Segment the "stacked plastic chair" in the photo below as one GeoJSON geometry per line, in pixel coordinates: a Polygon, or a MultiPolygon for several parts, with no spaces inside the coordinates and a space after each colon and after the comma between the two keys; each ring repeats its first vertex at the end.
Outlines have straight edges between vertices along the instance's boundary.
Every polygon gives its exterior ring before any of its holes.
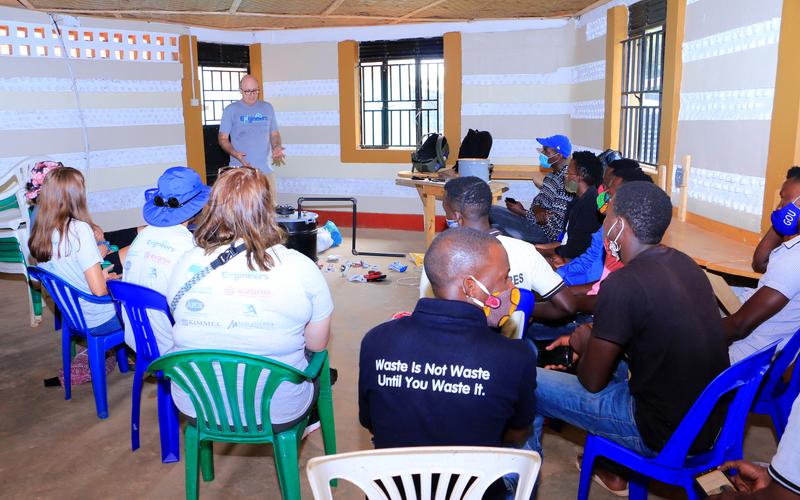
{"type": "MultiPolygon", "coordinates": [[[[150,321],[148,311],[164,315],[174,324],[166,299],[163,295],[149,288],[120,281],[108,281],[107,285],[112,298],[124,307],[126,323],[133,333],[136,350],[136,361],[132,395],[131,440],[133,452],[139,448],[140,412],[142,386],[148,365],[161,356],[150,321]]],[[[158,412],[161,442],[162,463],[178,462],[180,458],[179,427],[178,412],[172,400],[170,382],[164,378],[163,373],[157,372],[157,390],[158,412]]]]}
{"type": "Polygon", "coordinates": [[[41,282],[62,315],[62,366],[64,373],[64,381],[65,399],[71,399],[71,364],[74,353],[74,341],[79,338],[86,339],[96,410],[99,418],[104,419],[108,417],[108,406],[105,363],[105,353],[110,349],[115,349],[120,372],[124,373],[128,371],[127,353],[125,349],[124,330],[120,329],[104,335],[93,335],[86,324],[79,299],[98,304],[109,304],[114,303],[110,296],[98,297],[84,292],[67,283],[55,274],[38,267],[28,267],[28,272],[32,278],[41,282]]]}
{"type": "Polygon", "coordinates": [[[0,272],[24,275],[26,284],[31,326],[36,326],[41,320],[42,307],[41,294],[31,283],[27,268],[31,263],[30,255],[28,249],[28,242],[30,231],[30,218],[27,202],[25,198],[25,185],[24,178],[19,167],[14,167],[0,179],[0,272]]]}

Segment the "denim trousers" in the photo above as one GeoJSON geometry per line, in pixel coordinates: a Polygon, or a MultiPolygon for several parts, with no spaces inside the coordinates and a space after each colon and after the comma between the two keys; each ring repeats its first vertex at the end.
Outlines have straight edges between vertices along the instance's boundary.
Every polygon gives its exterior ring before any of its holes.
{"type": "Polygon", "coordinates": [[[608,439],[646,457],[654,457],[658,454],[652,450],[644,443],[635,421],[635,402],[630,392],[628,381],[628,364],[621,360],[607,387],[596,393],[591,393],[583,386],[575,375],[553,370],[537,368],[537,384],[536,393],[537,415],[534,421],[534,430],[525,447],[542,453],[541,439],[544,417],[560,420],[591,433],[608,439]]]}

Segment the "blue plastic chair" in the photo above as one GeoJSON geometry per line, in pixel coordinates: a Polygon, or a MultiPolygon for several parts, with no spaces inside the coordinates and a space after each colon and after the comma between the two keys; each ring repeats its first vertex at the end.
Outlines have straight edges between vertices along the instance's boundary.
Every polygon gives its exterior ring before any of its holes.
{"type": "Polygon", "coordinates": [[[779,442],[786,427],[793,403],[800,393],[800,362],[795,362],[789,382],[785,382],[783,377],[789,367],[796,358],[800,352],[800,328],[790,339],[776,357],[765,377],[764,383],[751,412],[771,416],[779,442]]]}
{"type": "MultiPolygon", "coordinates": [[[[141,396],[144,377],[151,362],[161,356],[147,312],[149,310],[164,314],[174,325],[174,320],[170,312],[166,298],[161,294],[149,288],[134,284],[118,281],[108,281],[108,289],[113,299],[124,307],[127,317],[128,324],[133,333],[137,353],[136,358],[132,397],[131,426],[131,444],[133,452],[141,446],[139,437],[141,396]]],[[[172,401],[170,381],[164,378],[163,373],[157,372],[157,396],[162,462],[167,463],[178,462],[180,458],[180,444],[179,440],[180,428],[177,409],[172,401]]]]}
{"type": "Polygon", "coordinates": [[[584,500],[588,498],[595,458],[603,456],[634,471],[629,481],[630,495],[631,500],[647,499],[647,483],[649,478],[685,488],[690,500],[700,498],[695,491],[695,477],[729,460],[741,459],[743,455],[743,436],[747,415],[776,349],[776,342],[730,367],[715,378],[706,388],[686,415],[665,446],[655,458],[646,458],[610,440],[591,434],[587,436],[581,470],[578,499],[584,500]],[[728,408],[723,426],[711,450],[694,456],[688,456],[689,449],[717,403],[722,398],[733,391],[737,391],[728,408]]]}
{"type": "Polygon", "coordinates": [[[28,266],[28,272],[31,277],[41,282],[52,298],[62,317],[62,365],[64,373],[64,381],[65,399],[71,399],[71,363],[73,355],[73,341],[79,337],[85,338],[87,342],[89,360],[95,404],[98,417],[104,419],[108,417],[108,407],[105,364],[105,354],[107,350],[116,348],[116,356],[120,371],[124,373],[128,371],[127,355],[124,340],[124,333],[122,329],[103,335],[91,335],[84,318],[79,298],[95,304],[113,304],[110,296],[99,297],[86,293],[67,283],[56,275],[39,267],[28,266]]]}

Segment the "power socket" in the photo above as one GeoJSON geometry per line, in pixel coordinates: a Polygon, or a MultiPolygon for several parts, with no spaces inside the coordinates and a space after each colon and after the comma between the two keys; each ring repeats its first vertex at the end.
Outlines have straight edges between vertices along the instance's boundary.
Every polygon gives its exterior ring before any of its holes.
{"type": "Polygon", "coordinates": [[[200,103],[199,99],[195,98],[194,98],[190,100],[190,104],[192,107],[196,107],[200,105],[200,103]]]}

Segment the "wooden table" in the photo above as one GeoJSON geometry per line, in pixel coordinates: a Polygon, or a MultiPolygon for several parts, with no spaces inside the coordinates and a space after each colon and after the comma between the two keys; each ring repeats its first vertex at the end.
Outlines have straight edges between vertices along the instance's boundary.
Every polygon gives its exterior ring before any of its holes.
{"type": "MultiPolygon", "coordinates": [[[[435,235],[435,214],[436,200],[442,200],[444,193],[444,182],[438,182],[430,180],[416,180],[404,177],[399,174],[395,181],[397,185],[416,188],[423,205],[424,229],[426,236],[426,249],[429,247],[435,235]]],[[[502,198],[502,194],[509,189],[507,184],[494,181],[490,181],[489,185],[492,191],[493,198],[493,202],[497,202],[502,198]]]]}
{"type": "MultiPolygon", "coordinates": [[[[544,178],[550,170],[543,170],[540,166],[518,165],[493,165],[490,177],[491,180],[522,180],[533,181],[536,186],[540,189],[544,178]]],[[[403,178],[420,177],[437,178],[438,173],[423,173],[408,171],[400,171],[397,176],[403,178]]]]}
{"type": "Polygon", "coordinates": [[[699,265],[720,273],[749,278],[759,279],[762,274],[752,271],[751,264],[754,247],[729,237],[688,222],[682,222],[674,216],[664,239],[664,244],[675,248],[692,257],[699,265]]]}

